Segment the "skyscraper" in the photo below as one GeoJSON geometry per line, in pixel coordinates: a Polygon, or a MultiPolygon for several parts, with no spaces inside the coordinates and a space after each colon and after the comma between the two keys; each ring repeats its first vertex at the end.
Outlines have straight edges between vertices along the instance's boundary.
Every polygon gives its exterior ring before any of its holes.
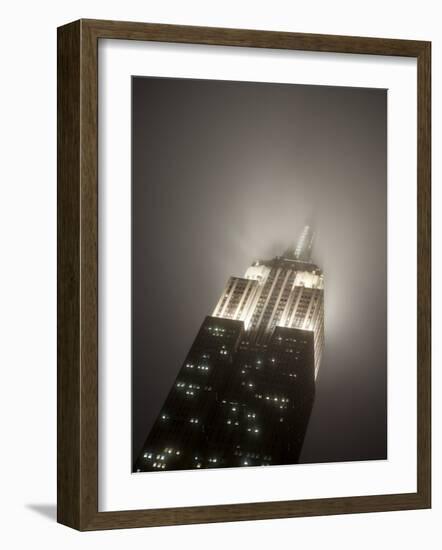
{"type": "Polygon", "coordinates": [[[246,271],[244,277],[230,277],[211,315],[205,318],[171,390],[134,466],[136,471],[174,470],[199,468],[249,466],[298,463],[315,396],[315,382],[321,362],[324,338],[323,273],[311,260],[313,231],[306,225],[295,247],[272,259],[256,261],[246,271]]]}

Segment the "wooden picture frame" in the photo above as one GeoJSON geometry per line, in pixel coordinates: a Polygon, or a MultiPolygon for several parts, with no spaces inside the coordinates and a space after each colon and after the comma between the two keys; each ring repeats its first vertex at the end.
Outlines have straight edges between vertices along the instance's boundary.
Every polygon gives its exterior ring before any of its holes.
{"type": "Polygon", "coordinates": [[[430,81],[431,47],[430,42],[401,40],[183,26],[95,20],[80,20],[58,28],[58,459],[58,522],[82,531],[92,530],[339,514],[427,508],[431,506],[431,442],[430,321],[430,197],[431,85],[430,81]],[[98,41],[103,38],[291,50],[413,57],[417,59],[418,75],[418,246],[417,415],[417,493],[411,493],[222,505],[107,512],[98,512],[98,168],[98,41]]]}

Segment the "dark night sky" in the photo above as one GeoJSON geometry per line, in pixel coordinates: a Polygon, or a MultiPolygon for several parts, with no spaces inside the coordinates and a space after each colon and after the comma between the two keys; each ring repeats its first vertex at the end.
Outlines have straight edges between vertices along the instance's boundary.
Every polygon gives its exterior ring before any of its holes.
{"type": "Polygon", "coordinates": [[[230,275],[241,276],[254,259],[274,257],[294,243],[306,220],[312,220],[317,235],[313,258],[325,273],[325,352],[317,382],[316,399],[300,461],[317,462],[384,458],[386,454],[387,304],[386,241],[386,199],[387,95],[386,90],[135,77],[133,81],[133,452],[136,457],[160,409],[205,316],[211,313],[230,275]]]}

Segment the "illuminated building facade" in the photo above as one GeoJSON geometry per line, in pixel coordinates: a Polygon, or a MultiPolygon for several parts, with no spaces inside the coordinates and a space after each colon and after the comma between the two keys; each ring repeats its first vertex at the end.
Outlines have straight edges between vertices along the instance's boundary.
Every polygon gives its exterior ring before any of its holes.
{"type": "Polygon", "coordinates": [[[298,463],[315,396],[315,382],[321,362],[324,338],[324,287],[322,271],[311,260],[313,234],[310,227],[306,225],[295,248],[274,259],[258,261],[248,268],[243,278],[231,276],[211,316],[206,317],[156,421],[134,466],[135,471],[151,471],[219,467],[232,467],[298,463]]]}

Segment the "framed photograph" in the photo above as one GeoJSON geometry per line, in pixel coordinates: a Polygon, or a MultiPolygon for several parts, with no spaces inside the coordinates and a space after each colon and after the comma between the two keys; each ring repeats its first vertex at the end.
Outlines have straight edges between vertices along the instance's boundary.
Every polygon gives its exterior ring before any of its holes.
{"type": "Polygon", "coordinates": [[[58,28],[58,522],[80,530],[91,530],[427,508],[431,507],[430,340],[430,42],[89,20],[80,20],[58,28]]]}

